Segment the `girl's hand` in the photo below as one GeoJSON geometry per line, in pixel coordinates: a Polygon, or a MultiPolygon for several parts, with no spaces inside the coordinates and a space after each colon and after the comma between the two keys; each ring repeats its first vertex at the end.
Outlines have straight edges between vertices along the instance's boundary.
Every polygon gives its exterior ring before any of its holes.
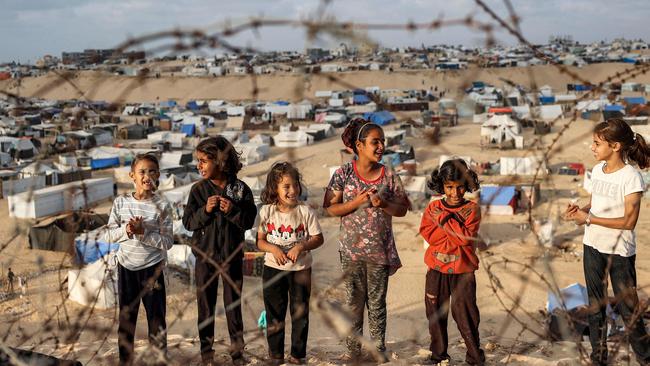
{"type": "Polygon", "coordinates": [[[387,202],[382,198],[380,194],[377,193],[376,189],[373,189],[371,194],[370,196],[370,200],[373,207],[383,208],[387,206],[387,202]]]}
{"type": "Polygon", "coordinates": [[[588,213],[581,210],[575,210],[570,214],[569,219],[573,221],[578,225],[584,225],[588,216],[588,213]]]}
{"type": "Polygon", "coordinates": [[[298,259],[301,254],[305,251],[304,248],[304,242],[303,244],[302,242],[297,244],[290,249],[286,255],[291,261],[295,263],[298,259]]]}
{"type": "Polygon", "coordinates": [[[576,211],[579,211],[579,206],[575,204],[571,203],[569,203],[565,211],[564,215],[563,215],[565,220],[571,220],[570,216],[571,217],[576,211]]]}
{"type": "Polygon", "coordinates": [[[223,213],[227,214],[231,211],[233,206],[232,202],[228,199],[224,197],[221,197],[219,201],[219,208],[223,213]]]}
{"type": "Polygon", "coordinates": [[[139,216],[132,218],[129,222],[132,228],[132,233],[137,235],[141,235],[145,233],[144,232],[143,218],[139,216]]]}
{"type": "Polygon", "coordinates": [[[359,208],[360,207],[367,202],[370,201],[371,191],[372,190],[363,190],[363,191],[359,193],[357,197],[352,201],[353,203],[355,208],[359,208]]]}
{"type": "Polygon", "coordinates": [[[126,225],[126,231],[127,235],[129,238],[133,237],[134,233],[134,229],[133,225],[131,221],[129,221],[126,225]]]}
{"type": "Polygon", "coordinates": [[[289,259],[282,249],[278,246],[274,244],[271,250],[271,253],[274,257],[278,265],[282,265],[286,264],[289,260],[289,259]]]}
{"type": "Polygon", "coordinates": [[[219,203],[220,201],[220,196],[216,195],[214,195],[209,197],[206,203],[205,210],[208,213],[212,213],[219,203]]]}

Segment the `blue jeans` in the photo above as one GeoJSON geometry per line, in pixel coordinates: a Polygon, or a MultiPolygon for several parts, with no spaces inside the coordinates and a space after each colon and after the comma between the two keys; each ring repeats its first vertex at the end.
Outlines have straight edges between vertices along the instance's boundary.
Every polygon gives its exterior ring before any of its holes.
{"type": "Polygon", "coordinates": [[[608,356],[607,345],[606,307],[608,302],[607,289],[607,275],[609,275],[617,302],[617,309],[624,319],[629,343],[636,355],[639,362],[650,362],[650,339],[645,329],[636,289],[635,256],[628,257],[612,254],[604,254],[588,245],[584,245],[584,258],[583,263],[590,308],[590,312],[588,317],[590,340],[592,347],[591,359],[594,365],[606,365],[608,356]]]}

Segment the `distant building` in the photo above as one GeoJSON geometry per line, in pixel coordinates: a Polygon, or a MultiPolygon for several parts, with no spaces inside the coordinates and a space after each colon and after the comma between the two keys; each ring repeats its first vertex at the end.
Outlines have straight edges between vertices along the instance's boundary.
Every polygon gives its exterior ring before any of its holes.
{"type": "Polygon", "coordinates": [[[119,53],[114,49],[87,49],[82,52],[62,52],[62,63],[66,65],[73,64],[81,65],[98,64],[103,63],[103,62],[112,58],[117,59],[126,59],[130,62],[142,59],[145,59],[145,51],[132,51],[123,53],[119,53]]]}
{"type": "Polygon", "coordinates": [[[318,62],[324,59],[330,55],[330,54],[329,50],[325,50],[320,48],[309,48],[311,49],[307,49],[306,54],[308,58],[315,62],[318,62]]]}

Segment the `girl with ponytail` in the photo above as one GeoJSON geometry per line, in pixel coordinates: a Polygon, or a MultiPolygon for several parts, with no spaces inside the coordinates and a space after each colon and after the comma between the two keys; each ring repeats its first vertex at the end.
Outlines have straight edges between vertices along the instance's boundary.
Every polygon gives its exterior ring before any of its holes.
{"type": "Polygon", "coordinates": [[[620,119],[611,119],[595,126],[591,150],[599,163],[592,169],[590,202],[582,208],[574,204],[569,204],[564,216],[579,225],[585,225],[583,263],[590,308],[589,321],[590,340],[592,347],[591,359],[594,365],[607,365],[607,326],[606,322],[607,290],[607,277],[609,276],[617,302],[619,312],[623,315],[629,335],[629,341],[641,365],[650,364],[650,339],[647,334],[640,312],[636,286],[635,260],[636,256],[636,238],[634,230],[639,216],[641,199],[645,190],[643,178],[637,169],[629,163],[635,163],[639,168],[644,169],[650,166],[650,150],[642,136],[633,132],[626,122],[620,119]]]}
{"type": "Polygon", "coordinates": [[[353,333],[346,341],[348,353],[344,358],[348,361],[357,362],[361,354],[361,341],[364,318],[364,308],[368,308],[369,329],[375,348],[372,352],[377,361],[384,362],[388,360],[385,354],[386,310],[386,297],[389,277],[401,266],[394,239],[392,227],[392,216],[400,217],[405,215],[410,204],[398,176],[385,168],[381,161],[385,146],[383,129],[378,125],[362,119],[353,119],[348,125],[342,135],[343,144],[357,155],[357,159],[342,166],[332,176],[325,195],[324,208],[332,215],[341,217],[339,249],[342,266],[345,273],[346,303],[350,310],[353,323],[353,333]]]}

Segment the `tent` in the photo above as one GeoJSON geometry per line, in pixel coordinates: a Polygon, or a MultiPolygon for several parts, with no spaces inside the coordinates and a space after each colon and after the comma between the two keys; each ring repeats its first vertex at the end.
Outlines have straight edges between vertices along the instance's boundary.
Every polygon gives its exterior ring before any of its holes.
{"type": "Polygon", "coordinates": [[[646,103],[646,99],[643,97],[625,97],[624,100],[627,105],[645,105],[646,103]]]}
{"type": "Polygon", "coordinates": [[[106,226],[99,227],[100,228],[83,233],[77,236],[74,241],[76,252],[77,263],[82,264],[88,264],[96,261],[111,252],[117,251],[119,248],[119,244],[105,242],[103,239],[106,226]]]}
{"type": "Polygon", "coordinates": [[[90,165],[92,169],[101,169],[120,166],[122,161],[126,164],[133,160],[133,154],[130,150],[110,147],[98,147],[90,150],[88,153],[92,160],[90,165]]]}
{"type": "Polygon", "coordinates": [[[540,104],[544,105],[553,104],[556,102],[555,97],[553,96],[540,96],[539,99],[540,104]]]}
{"type": "Polygon", "coordinates": [[[386,125],[392,122],[395,122],[396,120],[395,116],[391,113],[387,111],[375,111],[377,112],[364,113],[363,118],[373,123],[377,124],[381,126],[386,125]]]}
{"type": "Polygon", "coordinates": [[[459,159],[459,158],[463,160],[467,163],[467,165],[471,167],[472,162],[472,158],[469,156],[451,156],[443,154],[439,156],[439,161],[438,168],[442,167],[442,166],[446,161],[454,159],[459,159]]]}
{"type": "Polygon", "coordinates": [[[252,191],[255,196],[259,196],[260,195],[262,190],[265,186],[265,182],[263,178],[259,176],[245,176],[240,178],[243,182],[247,184],[252,191]]]}
{"type": "Polygon", "coordinates": [[[117,273],[116,262],[113,251],[100,260],[98,260],[79,269],[75,269],[68,271],[68,287],[69,299],[85,306],[90,306],[94,308],[105,309],[112,308],[117,306],[117,273]]]}
{"type": "Polygon", "coordinates": [[[196,131],[196,127],[195,124],[182,124],[180,131],[189,137],[190,136],[194,136],[196,131]]]}
{"type": "Polygon", "coordinates": [[[371,102],[371,100],[367,95],[363,94],[355,94],[353,97],[353,103],[357,105],[359,105],[366,104],[371,102]]]}
{"type": "Polygon", "coordinates": [[[517,198],[515,186],[490,186],[484,185],[480,191],[480,204],[482,212],[487,215],[491,214],[496,215],[515,215],[517,204],[517,198]]]}
{"type": "Polygon", "coordinates": [[[240,158],[242,162],[245,166],[257,163],[268,159],[270,151],[269,145],[264,144],[260,144],[252,142],[248,142],[246,143],[237,143],[233,145],[236,151],[241,152],[240,158]]]}
{"type": "Polygon", "coordinates": [[[424,207],[428,204],[428,200],[429,194],[427,190],[427,176],[402,176],[401,178],[404,190],[406,192],[409,199],[412,205],[418,208],[424,207]]]}
{"type": "Polygon", "coordinates": [[[30,192],[25,192],[12,195],[8,197],[9,211],[10,217],[35,219],[47,216],[56,215],[66,211],[73,210],[84,209],[93,204],[106,199],[113,197],[113,178],[93,178],[44,188],[30,192]]]}
{"type": "Polygon", "coordinates": [[[314,140],[313,136],[310,135],[304,131],[283,131],[272,137],[275,146],[280,147],[297,147],[306,146],[312,144],[314,140]]]}
{"type": "Polygon", "coordinates": [[[561,105],[556,104],[553,104],[549,105],[543,105],[539,107],[540,109],[540,115],[541,119],[547,121],[551,121],[563,116],[563,113],[561,105]]]}
{"type": "Polygon", "coordinates": [[[539,166],[539,174],[546,174],[546,164],[535,157],[500,157],[500,175],[534,175],[539,166]]]}
{"type": "Polygon", "coordinates": [[[499,146],[499,147],[514,146],[518,148],[523,148],[523,136],[521,135],[522,129],[520,124],[507,115],[494,115],[481,125],[481,146],[499,146]]]}
{"type": "Polygon", "coordinates": [[[183,139],[186,135],[184,133],[178,132],[161,131],[152,133],[147,136],[147,140],[158,143],[162,143],[169,142],[172,148],[182,148],[183,144],[183,139]]]}
{"type": "Polygon", "coordinates": [[[82,212],[75,212],[53,217],[42,221],[30,228],[28,240],[30,249],[38,249],[73,253],[73,247],[75,243],[75,239],[81,232],[96,229],[108,223],[108,215],[82,212]]]}
{"type": "Polygon", "coordinates": [[[605,105],[602,112],[604,120],[607,120],[612,118],[623,117],[625,113],[625,107],[621,105],[605,105]]]}

